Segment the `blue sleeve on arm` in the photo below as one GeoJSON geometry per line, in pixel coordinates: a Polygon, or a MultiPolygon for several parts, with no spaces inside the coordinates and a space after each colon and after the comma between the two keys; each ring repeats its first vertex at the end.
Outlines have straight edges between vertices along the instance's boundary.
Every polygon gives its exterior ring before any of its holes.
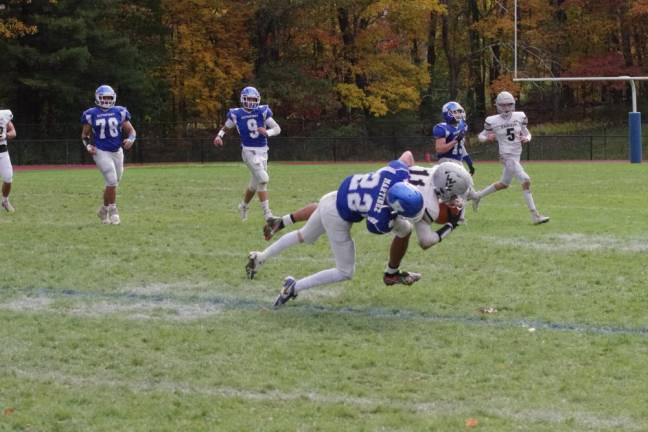
{"type": "Polygon", "coordinates": [[[469,155],[467,154],[463,157],[463,161],[464,161],[470,166],[474,165],[469,155]]]}

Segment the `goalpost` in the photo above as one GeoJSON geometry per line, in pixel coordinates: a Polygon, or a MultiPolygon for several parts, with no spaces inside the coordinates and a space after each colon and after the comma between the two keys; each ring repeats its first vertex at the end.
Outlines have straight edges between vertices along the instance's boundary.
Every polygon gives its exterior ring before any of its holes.
{"type": "Polygon", "coordinates": [[[513,81],[518,82],[549,81],[557,82],[566,81],[628,81],[630,85],[632,94],[632,110],[629,114],[628,119],[628,131],[629,159],[631,163],[641,163],[642,157],[641,113],[637,111],[637,93],[635,81],[643,81],[648,80],[648,77],[644,76],[633,77],[629,76],[605,77],[596,76],[588,77],[537,77],[533,78],[527,77],[522,78],[518,76],[518,34],[517,30],[518,26],[518,0],[514,0],[514,25],[513,58],[514,62],[513,73],[513,81]]]}

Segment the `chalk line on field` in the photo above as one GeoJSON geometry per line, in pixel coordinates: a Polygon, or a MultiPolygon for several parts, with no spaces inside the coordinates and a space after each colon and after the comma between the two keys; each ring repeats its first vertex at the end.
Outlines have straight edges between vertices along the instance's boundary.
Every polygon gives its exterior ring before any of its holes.
{"type": "Polygon", "coordinates": [[[253,402],[277,402],[305,400],[319,404],[342,405],[365,409],[377,408],[382,406],[429,416],[448,415],[468,416],[478,412],[484,412],[489,415],[515,419],[526,423],[562,423],[570,420],[586,428],[644,431],[647,425],[645,421],[625,416],[608,417],[589,412],[570,409],[564,413],[560,407],[532,408],[520,406],[521,401],[508,398],[491,398],[487,400],[447,400],[421,401],[380,397],[356,397],[343,394],[335,394],[319,392],[315,389],[300,389],[292,391],[272,390],[259,390],[166,380],[139,380],[133,377],[121,379],[114,376],[80,376],[54,370],[22,367],[9,367],[5,372],[18,378],[56,384],[65,387],[106,387],[119,389],[120,392],[126,389],[136,394],[157,393],[193,395],[203,397],[235,398],[253,402]]]}
{"type": "MultiPolygon", "coordinates": [[[[213,294],[200,295],[191,293],[181,295],[169,292],[162,288],[154,288],[160,292],[145,293],[130,291],[106,292],[96,292],[67,289],[63,290],[43,289],[17,291],[20,296],[0,302],[0,310],[10,310],[15,312],[36,313],[44,312],[97,317],[124,314],[130,319],[145,319],[190,320],[203,319],[229,311],[265,311],[272,310],[271,304],[272,298],[265,299],[236,297],[213,294]],[[63,305],[57,307],[57,301],[61,301],[63,305]]],[[[627,335],[648,336],[648,327],[597,326],[588,324],[549,322],[536,320],[486,318],[482,315],[446,315],[430,312],[396,308],[365,306],[327,306],[311,302],[297,301],[276,310],[276,313],[292,313],[310,315],[324,313],[381,319],[454,323],[508,329],[516,328],[604,335],[627,335]]]]}

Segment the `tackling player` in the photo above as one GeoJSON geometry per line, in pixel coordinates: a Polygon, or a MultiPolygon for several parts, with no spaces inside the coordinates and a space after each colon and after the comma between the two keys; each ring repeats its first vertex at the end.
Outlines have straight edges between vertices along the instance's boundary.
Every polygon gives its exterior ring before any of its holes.
{"type": "Polygon", "coordinates": [[[8,150],[8,140],[16,137],[16,130],[12,122],[13,116],[12,112],[9,110],[0,110],[0,175],[3,181],[2,188],[2,199],[1,206],[8,212],[12,213],[16,211],[9,200],[9,195],[11,191],[13,176],[13,169],[8,150]]]}
{"type": "Polygon", "coordinates": [[[115,105],[117,96],[114,90],[109,85],[100,85],[95,92],[95,106],[84,111],[81,117],[82,130],[81,135],[82,142],[88,153],[92,155],[97,167],[103,175],[105,184],[103,196],[103,204],[99,209],[97,214],[103,224],[120,224],[120,216],[116,205],[117,187],[124,171],[123,161],[124,157],[122,147],[128,151],[133,145],[136,139],[136,132],[130,121],[131,115],[126,107],[115,105]]]}
{"type": "Polygon", "coordinates": [[[301,243],[313,243],[322,235],[326,233],[335,259],[335,267],[314,274],[300,279],[289,276],[284,279],[282,290],[274,302],[274,306],[279,306],[296,297],[299,292],[319,285],[333,283],[351,279],[355,271],[355,244],[351,237],[352,224],[365,220],[368,231],[375,234],[385,234],[393,231],[397,237],[407,236],[411,232],[412,226],[408,219],[422,217],[424,201],[422,194],[406,181],[409,177],[408,165],[414,162],[410,152],[406,152],[407,157],[392,161],[386,166],[373,173],[353,175],[345,178],[338,189],[323,196],[314,212],[302,228],[287,234],[261,252],[251,252],[246,270],[248,277],[253,278],[263,264],[270,258],[277,255],[286,249],[301,243]]]}
{"type": "Polygon", "coordinates": [[[260,105],[261,95],[255,87],[246,87],[241,91],[240,100],[243,108],[233,108],[228,111],[226,123],[218,133],[213,142],[216,147],[222,147],[226,130],[236,127],[241,139],[242,159],[250,171],[251,179],[244,193],[243,199],[238,206],[240,216],[243,221],[247,220],[249,204],[257,192],[262,209],[266,221],[273,217],[269,204],[269,198],[267,186],[269,181],[267,165],[268,157],[268,137],[279,135],[281,131],[280,127],[273,117],[273,113],[268,105],[260,105]]]}
{"type": "Polygon", "coordinates": [[[503,172],[500,180],[475,193],[472,197],[473,209],[477,211],[482,198],[497,191],[508,188],[514,176],[521,184],[524,198],[531,215],[532,224],[542,224],[548,222],[550,218],[540,214],[535,205],[530,188],[531,180],[520,163],[520,158],[522,151],[522,144],[530,142],[532,137],[527,127],[528,121],[524,112],[515,111],[515,99],[511,93],[504,91],[498,94],[495,101],[498,114],[486,118],[483,131],[477,136],[480,142],[492,141],[496,139],[498,143],[500,159],[503,165],[503,172]]]}

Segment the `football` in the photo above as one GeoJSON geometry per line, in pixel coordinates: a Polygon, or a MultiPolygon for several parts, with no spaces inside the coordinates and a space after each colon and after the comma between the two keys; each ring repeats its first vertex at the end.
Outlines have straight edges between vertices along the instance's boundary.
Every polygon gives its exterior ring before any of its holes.
{"type": "Polygon", "coordinates": [[[435,222],[442,225],[449,222],[450,216],[458,216],[461,212],[461,208],[453,206],[449,206],[449,205],[443,202],[439,202],[439,214],[435,222]]]}

